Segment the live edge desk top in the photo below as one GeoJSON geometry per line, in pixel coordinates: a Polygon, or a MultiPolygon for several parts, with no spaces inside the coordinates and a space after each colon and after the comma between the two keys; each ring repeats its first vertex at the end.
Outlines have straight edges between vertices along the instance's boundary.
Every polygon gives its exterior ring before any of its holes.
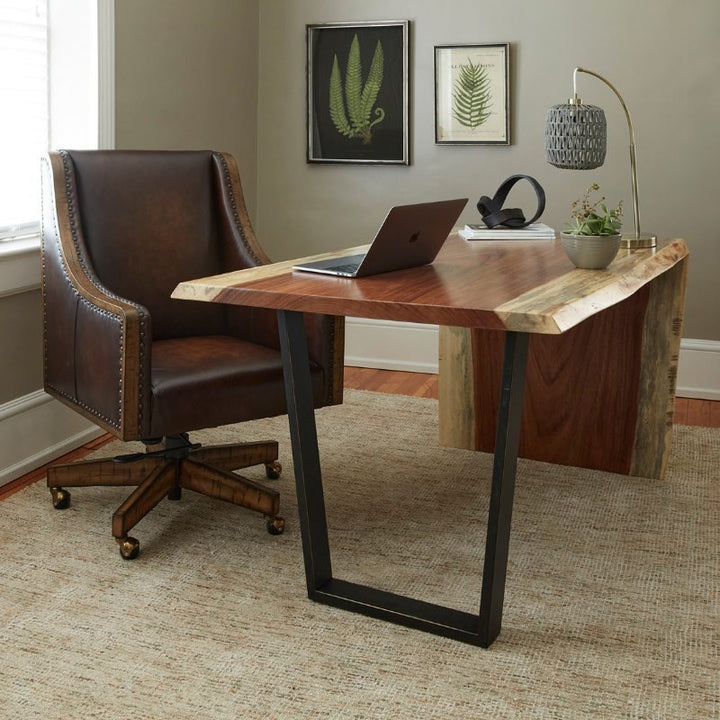
{"type": "MultiPolygon", "coordinates": [[[[181,283],[173,294],[174,298],[380,319],[548,334],[561,334],[589,317],[626,298],[686,257],[689,252],[683,240],[664,242],[656,250],[622,251],[606,271],[576,270],[556,241],[506,241],[502,242],[468,241],[452,234],[432,265],[360,279],[346,279],[293,271],[291,267],[298,259],[181,283]]],[[[302,259],[315,259],[363,251],[367,246],[302,259]]]]}
{"type": "MultiPolygon", "coordinates": [[[[433,265],[358,279],[346,279],[291,270],[294,260],[181,283],[172,296],[176,298],[440,325],[439,404],[440,443],[444,445],[490,452],[494,449],[504,330],[532,334],[519,456],[548,462],[656,478],[662,478],[670,447],[675,386],[683,312],[688,248],[682,239],[663,241],[653,250],[621,251],[606,270],[578,270],[568,259],[557,241],[468,241],[451,234],[433,265]],[[584,432],[593,442],[577,442],[584,432]]],[[[311,257],[315,259],[365,250],[364,246],[311,257]]]]}
{"type": "Polygon", "coordinates": [[[575,270],[557,242],[470,242],[451,235],[433,265],[354,280],[293,271],[291,261],[180,283],[172,297],[277,309],[308,594],[315,601],[485,647],[493,643],[501,628],[514,489],[518,454],[547,461],[661,478],[670,446],[673,401],[683,312],[688,249],[682,239],[662,242],[656,250],[622,251],[606,271],[575,270]],[[303,318],[304,312],[436,324],[440,325],[440,442],[494,453],[479,612],[474,614],[421,601],[333,577],[303,318]]]}

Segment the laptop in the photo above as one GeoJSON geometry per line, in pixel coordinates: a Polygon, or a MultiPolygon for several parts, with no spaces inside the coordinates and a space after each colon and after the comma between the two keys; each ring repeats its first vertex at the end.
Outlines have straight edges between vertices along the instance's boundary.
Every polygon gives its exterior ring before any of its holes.
{"type": "Polygon", "coordinates": [[[353,278],[369,276],[391,271],[425,265],[433,262],[468,200],[468,198],[398,206],[391,208],[366,253],[342,256],[294,265],[292,269],[353,278]]]}

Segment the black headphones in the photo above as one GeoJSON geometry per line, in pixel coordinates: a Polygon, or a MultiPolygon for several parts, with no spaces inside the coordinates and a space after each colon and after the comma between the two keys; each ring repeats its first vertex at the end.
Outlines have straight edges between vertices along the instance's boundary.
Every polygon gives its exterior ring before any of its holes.
{"type": "Polygon", "coordinates": [[[518,174],[510,177],[503,182],[492,199],[487,196],[480,197],[477,207],[487,228],[494,228],[498,226],[505,226],[511,228],[522,228],[536,221],[542,214],[545,208],[545,194],[543,189],[537,181],[529,175],[518,174]],[[528,180],[535,191],[538,203],[536,212],[530,220],[526,220],[520,208],[501,208],[508,194],[517,181],[522,179],[528,180]]]}

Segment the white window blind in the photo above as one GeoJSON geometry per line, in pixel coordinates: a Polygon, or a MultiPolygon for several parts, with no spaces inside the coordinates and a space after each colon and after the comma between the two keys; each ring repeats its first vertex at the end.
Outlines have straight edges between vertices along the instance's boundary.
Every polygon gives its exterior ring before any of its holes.
{"type": "Polygon", "coordinates": [[[40,212],[40,157],[48,149],[49,139],[48,44],[47,0],[0,0],[0,155],[2,162],[0,169],[0,241],[38,231],[40,212]]]}

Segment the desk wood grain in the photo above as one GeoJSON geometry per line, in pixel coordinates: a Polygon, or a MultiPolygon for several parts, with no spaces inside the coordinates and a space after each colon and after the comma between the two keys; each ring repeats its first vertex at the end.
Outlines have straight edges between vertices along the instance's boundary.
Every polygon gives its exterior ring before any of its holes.
{"type": "MultiPolygon", "coordinates": [[[[684,309],[687,260],[685,256],[648,280],[641,266],[629,280],[623,279],[624,287],[634,286],[638,279],[646,280],[636,291],[617,303],[606,304],[607,289],[596,290],[593,277],[586,285],[593,303],[599,302],[598,311],[578,323],[571,304],[563,301],[569,287],[556,286],[560,314],[554,315],[569,327],[561,334],[532,333],[530,342],[519,455],[541,461],[653,478],[663,477],[670,449],[678,362],[684,309]]],[[[504,332],[485,328],[440,327],[439,413],[440,441],[446,445],[489,452],[494,450],[504,332]]],[[[512,304],[521,308],[533,302],[533,292],[512,304]]],[[[547,297],[547,287],[537,291],[547,297]]],[[[574,292],[583,292],[576,284],[574,292]]]]}
{"type": "MultiPolygon", "coordinates": [[[[534,459],[661,478],[669,450],[678,355],[683,315],[688,248],[682,239],[666,240],[653,250],[622,251],[606,270],[576,270],[557,242],[470,242],[452,234],[432,265],[355,280],[293,271],[294,260],[181,283],[172,294],[174,298],[440,325],[440,431],[443,444],[488,451],[494,448],[501,351],[505,331],[531,333],[520,455],[534,459]]],[[[302,258],[307,261],[363,251],[367,246],[302,258]]]]}
{"type": "MultiPolygon", "coordinates": [[[[453,234],[432,265],[365,278],[349,279],[292,271],[293,260],[181,283],[172,294],[175,298],[381,319],[550,334],[560,334],[598,312],[625,299],[687,255],[687,248],[683,240],[666,241],[657,250],[623,251],[607,270],[595,271],[574,269],[557,241],[511,242],[469,242],[453,234]]],[[[363,250],[366,245],[311,257],[302,260],[325,258],[363,250]]]]}

